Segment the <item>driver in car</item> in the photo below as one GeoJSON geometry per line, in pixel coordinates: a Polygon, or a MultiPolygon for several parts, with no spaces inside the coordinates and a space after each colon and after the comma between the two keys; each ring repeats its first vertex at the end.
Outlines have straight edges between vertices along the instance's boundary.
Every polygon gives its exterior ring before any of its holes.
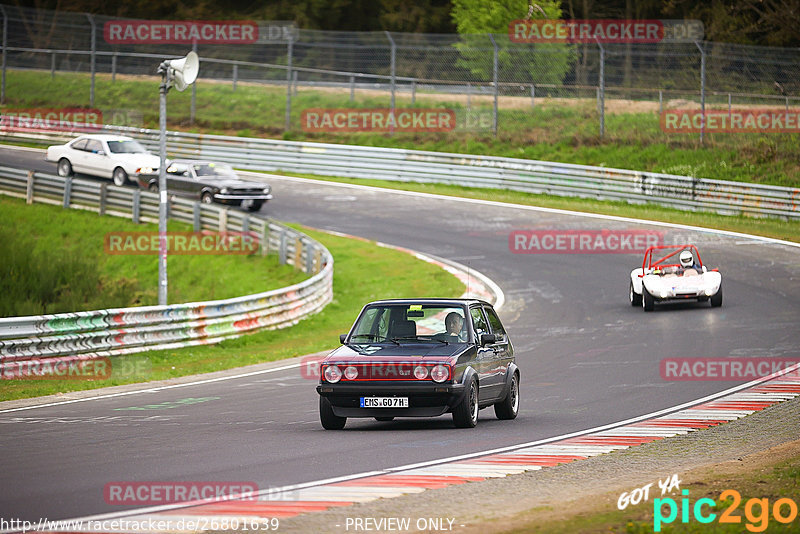
{"type": "Polygon", "coordinates": [[[681,274],[686,275],[694,275],[698,274],[701,269],[699,264],[695,263],[693,253],[689,250],[685,250],[680,253],[679,258],[680,263],[681,267],[681,274]]]}
{"type": "Polygon", "coordinates": [[[450,312],[445,319],[445,326],[446,330],[445,335],[446,339],[450,341],[459,341],[459,336],[461,335],[463,324],[463,318],[458,312],[450,312]]]}

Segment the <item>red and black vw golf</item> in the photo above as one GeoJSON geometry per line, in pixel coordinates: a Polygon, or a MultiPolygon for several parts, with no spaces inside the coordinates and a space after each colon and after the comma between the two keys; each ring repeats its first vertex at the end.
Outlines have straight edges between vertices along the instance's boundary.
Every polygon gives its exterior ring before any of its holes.
{"type": "Polygon", "coordinates": [[[367,304],[362,310],[349,333],[340,336],[341,345],[321,362],[318,390],[320,397],[320,419],[324,429],[343,429],[348,418],[358,417],[389,421],[397,417],[435,417],[450,412],[457,427],[470,428],[477,424],[479,410],[492,405],[499,419],[514,419],[518,414],[520,373],[515,363],[513,346],[492,305],[480,300],[452,299],[405,299],[377,301],[367,304]]]}

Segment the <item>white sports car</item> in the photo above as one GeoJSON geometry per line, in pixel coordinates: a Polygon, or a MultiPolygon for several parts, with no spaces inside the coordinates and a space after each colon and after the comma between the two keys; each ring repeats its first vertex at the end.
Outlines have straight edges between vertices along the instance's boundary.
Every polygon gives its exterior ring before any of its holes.
{"type": "Polygon", "coordinates": [[[700,302],[710,301],[711,307],[718,307],[722,305],[721,275],[717,269],[707,269],[703,264],[696,247],[692,245],[663,245],[650,247],[645,251],[642,267],[631,271],[630,278],[629,299],[632,306],[641,306],[646,311],[653,311],[655,302],[695,299],[700,302]],[[678,263],[666,263],[671,257],[674,262],[677,255],[678,263]]]}
{"type": "Polygon", "coordinates": [[[70,176],[75,172],[112,179],[115,185],[123,187],[129,180],[136,181],[140,175],[158,175],[159,157],[150,153],[137,141],[130,137],[114,135],[91,134],[81,136],[66,144],[51,146],[47,149],[46,160],[57,163],[57,172],[59,176],[70,176]]]}

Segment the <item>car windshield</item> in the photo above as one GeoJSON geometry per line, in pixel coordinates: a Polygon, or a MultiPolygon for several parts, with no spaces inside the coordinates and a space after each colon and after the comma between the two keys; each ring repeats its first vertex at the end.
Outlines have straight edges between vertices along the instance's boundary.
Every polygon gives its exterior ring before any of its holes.
{"type": "Polygon", "coordinates": [[[354,327],[350,339],[350,343],[441,343],[466,342],[468,334],[464,317],[464,309],[460,307],[423,304],[391,304],[370,306],[362,313],[354,327]]]}
{"type": "Polygon", "coordinates": [[[197,177],[201,179],[217,177],[226,177],[236,176],[233,170],[229,165],[217,163],[203,163],[201,164],[193,164],[192,166],[197,177]]]}
{"type": "Polygon", "coordinates": [[[147,151],[137,140],[124,140],[122,141],[108,141],[108,146],[111,153],[147,153],[147,151]]]}

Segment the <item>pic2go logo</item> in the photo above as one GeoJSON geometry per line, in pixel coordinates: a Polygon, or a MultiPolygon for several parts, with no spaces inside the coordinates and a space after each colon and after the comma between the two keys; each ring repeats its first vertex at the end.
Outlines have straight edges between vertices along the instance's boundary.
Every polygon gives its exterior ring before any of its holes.
{"type": "MultiPolygon", "coordinates": [[[[653,503],[654,509],[654,532],[660,532],[663,524],[672,524],[677,518],[679,511],[681,515],[681,523],[690,523],[690,511],[696,521],[705,524],[713,522],[718,516],[709,509],[717,507],[717,503],[711,498],[701,498],[691,505],[688,498],[689,490],[683,490],[680,508],[673,498],[656,498],[653,503]],[[667,515],[663,515],[666,507],[667,515]]],[[[751,498],[745,504],[744,508],[745,528],[751,532],[763,532],[768,528],[770,512],[776,521],[783,524],[792,523],[798,516],[798,505],[790,498],[781,498],[776,500],[771,508],[769,498],[751,498]]],[[[720,501],[727,501],[730,497],[732,501],[719,516],[719,523],[742,524],[742,516],[733,514],[742,502],[741,494],[735,490],[725,490],[720,495],[720,501]]]]}

